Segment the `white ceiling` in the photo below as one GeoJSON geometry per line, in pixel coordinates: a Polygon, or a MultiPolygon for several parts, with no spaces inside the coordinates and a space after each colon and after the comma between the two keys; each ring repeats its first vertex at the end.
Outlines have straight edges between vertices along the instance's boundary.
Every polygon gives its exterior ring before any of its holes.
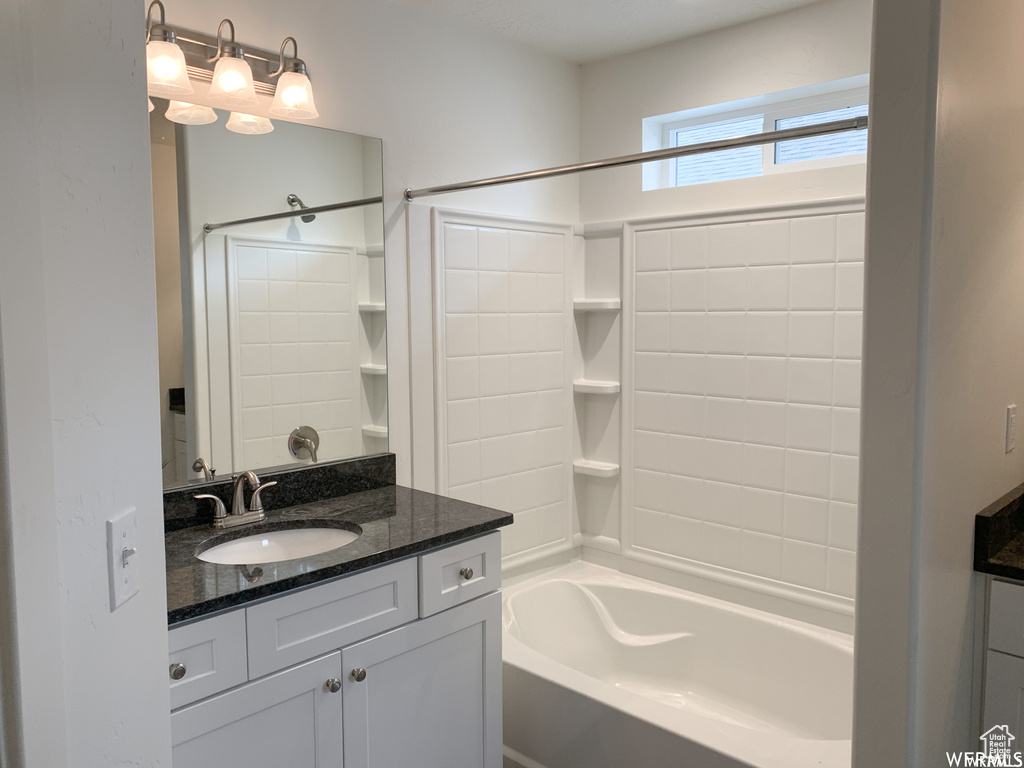
{"type": "Polygon", "coordinates": [[[562,58],[579,63],[594,61],[645,48],[813,3],[818,0],[392,0],[398,4],[439,16],[454,18],[468,24],[494,32],[521,43],[539,48],[562,58]]]}

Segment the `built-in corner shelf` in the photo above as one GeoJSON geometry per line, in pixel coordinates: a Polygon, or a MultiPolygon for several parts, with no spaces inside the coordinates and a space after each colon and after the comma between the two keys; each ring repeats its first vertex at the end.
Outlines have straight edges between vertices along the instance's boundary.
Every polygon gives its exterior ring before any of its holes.
{"type": "Polygon", "coordinates": [[[621,300],[617,298],[595,298],[593,299],[575,299],[573,302],[573,307],[575,311],[618,311],[621,307],[621,300]]]}
{"type": "Polygon", "coordinates": [[[360,365],[360,370],[363,374],[370,375],[380,375],[382,376],[387,374],[387,366],[383,364],[364,363],[360,365]]]}
{"type": "Polygon", "coordinates": [[[615,394],[620,392],[620,383],[616,381],[606,381],[596,380],[578,379],[573,381],[573,388],[576,393],[599,394],[615,394]]]}
{"type": "Polygon", "coordinates": [[[386,311],[386,306],[384,302],[358,302],[358,308],[359,312],[368,314],[373,313],[382,313],[386,311]]]}
{"type": "Polygon", "coordinates": [[[574,471],[579,474],[603,478],[608,478],[618,476],[621,469],[618,464],[597,461],[586,459],[578,459],[574,461],[574,471]]]}
{"type": "Polygon", "coordinates": [[[371,424],[366,424],[362,426],[362,431],[364,436],[374,438],[388,438],[388,430],[387,426],[382,426],[371,424]]]}

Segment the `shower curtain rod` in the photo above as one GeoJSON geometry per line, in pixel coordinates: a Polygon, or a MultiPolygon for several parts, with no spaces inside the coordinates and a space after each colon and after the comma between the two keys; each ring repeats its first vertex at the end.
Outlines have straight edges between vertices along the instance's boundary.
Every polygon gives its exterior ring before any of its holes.
{"type": "Polygon", "coordinates": [[[383,196],[377,196],[362,199],[306,208],[284,212],[218,223],[206,223],[203,227],[203,232],[208,233],[221,228],[245,224],[295,217],[312,215],[330,211],[364,206],[383,202],[383,196]]]}
{"type": "Polygon", "coordinates": [[[542,179],[588,171],[700,154],[729,149],[738,148],[865,129],[869,126],[867,115],[842,120],[739,137],[723,139],[685,146],[649,151],[605,159],[465,182],[405,191],[405,200],[410,201],[420,197],[518,182],[542,179]]]}

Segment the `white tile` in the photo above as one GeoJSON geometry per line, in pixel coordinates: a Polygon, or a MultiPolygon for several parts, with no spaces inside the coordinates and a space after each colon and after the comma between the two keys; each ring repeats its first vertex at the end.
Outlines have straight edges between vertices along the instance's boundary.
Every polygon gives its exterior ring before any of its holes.
{"type": "Polygon", "coordinates": [[[739,529],[742,519],[742,487],[733,483],[724,483],[710,480],[704,482],[705,520],[719,524],[733,526],[739,529]]]}
{"type": "Polygon", "coordinates": [[[834,500],[857,504],[858,498],[859,468],[859,460],[856,456],[831,455],[831,493],[834,500]]]}
{"type": "MultiPolygon", "coordinates": [[[[319,314],[315,313],[311,316],[317,316],[321,319],[323,330],[320,341],[342,341],[353,338],[353,315],[346,313],[325,313],[319,314]]],[[[302,317],[300,313],[300,328],[302,323],[302,317]]]]}
{"type": "Polygon", "coordinates": [[[782,534],[784,517],[783,494],[777,491],[744,487],[742,491],[742,524],[745,529],[778,536],[782,534]]]}
{"type": "Polygon", "coordinates": [[[691,227],[671,230],[670,257],[670,265],[673,270],[680,269],[701,268],[707,265],[707,227],[691,227]]]}
{"type": "Polygon", "coordinates": [[[635,314],[634,323],[635,349],[639,351],[668,353],[669,349],[669,312],[645,312],[635,314]]]}
{"type": "Polygon", "coordinates": [[[835,369],[834,374],[835,378],[834,389],[834,404],[839,406],[860,407],[861,393],[861,361],[836,360],[834,364],[835,369]]]}
{"type": "Polygon", "coordinates": [[[790,223],[788,219],[772,221],[754,222],[747,225],[747,236],[749,240],[748,258],[746,263],[753,266],[760,265],[781,265],[789,263],[790,240],[790,223]]]}
{"type": "Polygon", "coordinates": [[[667,427],[665,415],[668,404],[668,395],[663,393],[653,393],[642,391],[636,391],[633,398],[634,414],[634,428],[652,431],[664,431],[667,427]]]}
{"type": "Polygon", "coordinates": [[[704,453],[705,478],[716,481],[727,483],[738,484],[743,481],[743,465],[744,445],[739,442],[721,440],[707,439],[704,442],[704,453]]]}
{"type": "Polygon", "coordinates": [[[856,551],[857,537],[857,505],[844,502],[832,501],[829,505],[829,529],[828,546],[852,551],[856,551]]]}
{"type": "Polygon", "coordinates": [[[563,352],[549,352],[536,354],[536,376],[535,389],[542,390],[564,389],[566,382],[566,372],[563,352]]]}
{"type": "Polygon", "coordinates": [[[670,280],[668,272],[651,272],[647,273],[637,273],[635,283],[635,311],[639,312],[650,311],[667,311],[669,307],[670,280]]]}
{"type": "Polygon", "coordinates": [[[560,274],[538,274],[536,286],[537,296],[537,307],[539,312],[560,312],[566,309],[566,300],[564,288],[564,277],[560,274]]]}
{"type": "Polygon", "coordinates": [[[851,598],[855,598],[856,574],[856,557],[854,553],[835,549],[828,549],[828,555],[826,588],[828,592],[851,598]]]}
{"type": "Polygon", "coordinates": [[[247,440],[243,441],[243,457],[246,466],[262,467],[275,465],[274,452],[274,441],[270,438],[260,438],[262,439],[247,440]]]}
{"type": "Polygon", "coordinates": [[[319,401],[331,399],[332,395],[332,389],[330,386],[330,380],[327,373],[304,373],[299,375],[300,389],[300,397],[301,401],[306,402],[319,401]]]}
{"type": "Polygon", "coordinates": [[[274,248],[267,249],[267,278],[271,280],[296,281],[296,254],[292,251],[285,250],[274,248]]]}
{"type": "Polygon", "coordinates": [[[509,340],[509,352],[516,353],[534,352],[538,345],[538,315],[526,313],[524,314],[516,314],[508,316],[509,340]]]}
{"type": "Polygon", "coordinates": [[[480,397],[485,397],[505,395],[510,392],[509,365],[509,356],[505,355],[495,355],[478,357],[479,385],[478,393],[480,397]]]}
{"type": "Polygon", "coordinates": [[[459,270],[445,270],[445,296],[444,300],[446,313],[476,313],[478,309],[478,277],[475,272],[459,270]]]}
{"type": "Polygon", "coordinates": [[[854,455],[859,454],[859,438],[860,416],[859,409],[855,408],[835,407],[832,413],[832,431],[831,450],[835,453],[854,455]]]}
{"type": "Polygon", "coordinates": [[[477,270],[477,232],[475,228],[457,225],[447,224],[444,228],[444,264],[447,269],[454,269],[477,270]]]}
{"type": "Polygon", "coordinates": [[[448,495],[452,498],[470,503],[479,504],[480,494],[480,483],[471,483],[463,486],[450,486],[448,490],[448,495]]]}
{"type": "Polygon", "coordinates": [[[714,311],[737,310],[745,310],[748,302],[746,268],[732,268],[710,269],[706,271],[706,294],[707,308],[714,311]]]}
{"type": "Polygon", "coordinates": [[[786,266],[756,266],[747,268],[748,296],[748,308],[754,310],[786,310],[790,309],[789,300],[789,274],[790,268],[786,266]]]}
{"type": "Polygon", "coordinates": [[[783,539],[783,580],[813,589],[824,590],[826,586],[826,570],[827,548],[823,546],[794,540],[783,539]]]}
{"type": "Polygon", "coordinates": [[[791,262],[795,264],[813,262],[834,262],[836,258],[836,216],[819,216],[793,219],[791,223],[791,262]]]}
{"type": "Polygon", "coordinates": [[[514,433],[509,436],[510,453],[509,458],[509,474],[521,473],[537,467],[537,434],[533,431],[514,433]]]}
{"type": "Polygon", "coordinates": [[[509,411],[509,398],[505,395],[495,397],[483,397],[479,401],[480,434],[482,438],[501,436],[509,434],[510,430],[509,411]]]}
{"type": "Polygon", "coordinates": [[[537,233],[538,260],[537,269],[538,273],[564,274],[565,267],[566,236],[560,234],[546,233],[537,233]]]}
{"type": "Polygon", "coordinates": [[[537,275],[533,273],[527,273],[511,272],[508,276],[509,311],[513,313],[536,313],[538,309],[538,284],[537,275]]]}
{"type": "MultiPolygon", "coordinates": [[[[325,297],[325,285],[318,283],[296,283],[295,292],[297,311],[302,312],[324,312],[334,308],[328,307],[325,297]]],[[[343,296],[347,296],[347,286],[338,284],[331,287],[343,296]]],[[[282,311],[273,306],[273,291],[271,297],[272,311],[282,311]]],[[[338,308],[346,312],[349,308],[343,304],[338,308]]],[[[271,283],[271,288],[279,283],[271,283]]]]}
{"type": "Polygon", "coordinates": [[[748,225],[742,223],[710,226],[707,231],[707,266],[712,267],[745,266],[748,262],[748,256],[750,241],[747,232],[748,225]]]}
{"type": "Polygon", "coordinates": [[[328,336],[328,321],[329,315],[317,313],[297,314],[298,337],[298,341],[306,343],[313,342],[322,342],[327,340],[328,336]]]}
{"type": "Polygon", "coordinates": [[[697,559],[703,548],[702,532],[703,523],[680,516],[643,509],[638,509],[635,515],[633,531],[633,540],[636,545],[656,549],[661,549],[676,556],[697,559]]]}
{"type": "Polygon", "coordinates": [[[270,375],[271,371],[270,345],[261,344],[255,345],[240,345],[239,353],[240,363],[240,375],[245,376],[270,375]]]}
{"type": "Polygon", "coordinates": [[[475,398],[479,396],[479,381],[478,360],[472,357],[448,359],[446,366],[445,389],[449,401],[468,398],[475,398]]]}
{"type": "Polygon", "coordinates": [[[799,358],[791,358],[788,362],[789,373],[788,382],[788,400],[792,402],[827,405],[832,403],[833,375],[834,363],[830,360],[823,360],[799,358]]]}
{"type": "Polygon", "coordinates": [[[566,462],[566,442],[566,430],[560,426],[555,428],[538,430],[536,434],[536,466],[542,467],[557,465],[564,466],[566,462]]]}
{"type": "Polygon", "coordinates": [[[749,443],[778,446],[784,446],[786,434],[786,406],[780,403],[752,400],[746,400],[744,404],[745,440],[749,443]]]}
{"type": "Polygon", "coordinates": [[[862,339],[863,321],[861,312],[837,312],[835,319],[835,358],[860,359],[862,354],[862,339]]]}
{"type": "Polygon", "coordinates": [[[273,313],[269,315],[270,325],[270,342],[298,342],[298,316],[294,313],[273,313]]]}
{"type": "Polygon", "coordinates": [[[830,454],[826,453],[812,452],[788,449],[786,455],[785,477],[786,477],[785,489],[787,493],[824,498],[829,498],[830,482],[830,454]]]}
{"type": "Polygon", "coordinates": [[[831,358],[834,353],[834,312],[792,312],[789,316],[789,355],[796,357],[824,357],[831,358]]]}
{"type": "Polygon", "coordinates": [[[634,501],[636,505],[648,509],[666,512],[670,507],[666,475],[664,473],[652,472],[641,469],[634,469],[634,501]]]}
{"type": "Polygon", "coordinates": [[[478,351],[480,355],[499,354],[506,354],[509,350],[509,317],[503,314],[489,315],[478,315],[479,346],[478,351]]]}
{"type": "Polygon", "coordinates": [[[789,367],[788,360],[782,357],[756,357],[752,356],[747,358],[746,396],[750,398],[783,402],[787,399],[787,387],[789,367]]]}
{"type": "Polygon", "coordinates": [[[832,410],[829,406],[817,405],[789,404],[786,408],[786,445],[791,448],[827,452],[831,450],[832,434],[832,410]]]}
{"type": "Polygon", "coordinates": [[[670,275],[670,308],[674,311],[704,311],[707,307],[707,288],[708,270],[700,269],[691,269],[687,270],[675,270],[670,275]]]}
{"type": "Polygon", "coordinates": [[[780,492],[784,488],[785,474],[785,450],[778,447],[747,444],[743,448],[742,469],[742,482],[747,486],[780,492]]]}
{"type": "Polygon", "coordinates": [[[456,486],[480,481],[480,455],[478,442],[473,441],[448,446],[448,463],[447,472],[449,486],[456,486]]]}
{"type": "Polygon", "coordinates": [[[448,315],[445,319],[446,332],[445,343],[445,352],[448,357],[458,357],[477,354],[479,333],[478,324],[478,317],[474,315],[448,315]]]}
{"type": "Polygon", "coordinates": [[[478,228],[477,233],[477,249],[478,269],[490,271],[507,272],[508,268],[509,239],[507,230],[483,228],[478,228]]]}
{"type": "Polygon", "coordinates": [[[312,285],[317,286],[322,289],[322,307],[323,311],[332,312],[352,312],[351,291],[351,286],[344,283],[326,283],[324,284],[300,284],[303,285],[312,285]]]}
{"type": "Polygon", "coordinates": [[[845,214],[838,216],[837,231],[838,261],[862,261],[865,257],[865,213],[855,213],[853,214],[845,214]]]}
{"type": "Polygon", "coordinates": [[[863,310],[864,280],[864,266],[863,261],[837,264],[836,283],[836,308],[842,310],[863,310]]]}
{"type": "Polygon", "coordinates": [[[743,442],[747,427],[745,403],[742,399],[708,397],[706,401],[707,415],[707,436],[713,439],[743,442]]]}
{"type": "MultiPolygon", "coordinates": [[[[352,369],[354,365],[352,351],[354,345],[350,342],[328,342],[323,345],[325,358],[322,370],[329,371],[347,370],[352,369]]],[[[319,344],[314,343],[307,345],[300,345],[300,350],[304,347],[308,346],[318,348],[319,344]]]]}
{"type": "Polygon", "coordinates": [[[537,315],[536,324],[537,329],[536,336],[536,348],[537,352],[550,351],[564,351],[566,347],[565,335],[566,325],[565,315],[561,313],[543,313],[537,315]]]}
{"type": "Polygon", "coordinates": [[[484,480],[507,476],[509,472],[510,451],[509,447],[510,438],[506,435],[487,439],[481,439],[479,443],[480,457],[480,478],[484,480]]]}
{"type": "Polygon", "coordinates": [[[239,344],[266,343],[270,342],[269,315],[265,313],[244,313],[240,312],[238,316],[239,344]]]}
{"type": "Polygon", "coordinates": [[[705,393],[707,360],[704,355],[694,354],[673,354],[669,354],[669,390],[674,393],[681,394],[696,394],[701,395],[705,393]]]}
{"type": "Polygon", "coordinates": [[[784,500],[784,536],[788,539],[793,539],[822,545],[826,544],[828,538],[829,518],[829,505],[827,500],[790,494],[786,494],[784,500]]]}
{"type": "Polygon", "coordinates": [[[300,424],[318,425],[328,431],[338,430],[349,425],[337,417],[343,412],[350,413],[350,409],[346,409],[344,404],[341,408],[333,408],[331,403],[350,404],[352,400],[341,400],[337,401],[328,401],[316,403],[303,403],[299,405],[300,415],[299,421],[294,423],[286,430],[279,434],[290,434],[291,430],[300,424]]]}
{"type": "Polygon", "coordinates": [[[478,311],[482,313],[506,313],[509,308],[509,275],[505,272],[479,272],[478,277],[478,311]]]}
{"type": "MultiPolygon", "coordinates": [[[[350,257],[348,253],[333,253],[327,254],[323,260],[323,277],[321,282],[328,283],[350,283],[352,279],[350,257]]],[[[297,278],[297,268],[296,273],[291,279],[297,278]]]]}
{"type": "Polygon", "coordinates": [[[238,279],[253,280],[267,280],[267,250],[263,248],[255,248],[247,246],[238,246],[236,250],[236,275],[238,279]]]}
{"type": "Polygon", "coordinates": [[[300,281],[317,282],[324,282],[326,275],[326,265],[325,256],[323,253],[311,251],[296,251],[296,279],[300,281]]]}
{"type": "Polygon", "coordinates": [[[538,242],[536,233],[519,231],[509,231],[509,270],[516,272],[536,273],[538,266],[538,242]]]}
{"type": "Polygon", "coordinates": [[[284,405],[300,402],[301,396],[300,390],[301,382],[301,378],[299,374],[289,374],[287,375],[277,375],[271,376],[271,391],[272,401],[275,405],[284,405]]]}
{"type": "Polygon", "coordinates": [[[268,290],[266,281],[242,280],[237,280],[237,290],[238,312],[268,312],[268,290]]]}
{"type": "Polygon", "coordinates": [[[669,354],[637,352],[635,356],[634,377],[634,385],[636,390],[651,391],[667,391],[669,384],[669,354]]]}
{"type": "MultiPolygon", "coordinates": [[[[667,459],[667,471],[675,475],[697,478],[704,478],[707,455],[703,438],[677,435],[668,435],[666,443],[667,459]]],[[[654,467],[644,467],[650,469],[654,467]]]]}
{"type": "Polygon", "coordinates": [[[297,427],[301,424],[309,424],[320,430],[324,430],[326,426],[323,418],[304,419],[302,405],[298,404],[277,405],[272,408],[271,420],[272,432],[273,436],[288,436],[297,427]]]}
{"type": "Polygon", "coordinates": [[[737,569],[741,568],[741,531],[735,527],[717,525],[713,523],[705,523],[703,531],[705,553],[707,562],[726,568],[737,569]]]}
{"type": "Polygon", "coordinates": [[[299,344],[271,344],[271,374],[286,374],[300,371],[299,352],[299,344]]]}
{"type": "Polygon", "coordinates": [[[566,420],[565,408],[566,404],[566,394],[564,390],[550,390],[537,393],[537,419],[538,429],[549,428],[563,426],[566,420]]]}
{"type": "Polygon", "coordinates": [[[696,520],[703,520],[707,507],[704,481],[693,477],[673,475],[669,475],[667,479],[669,500],[671,505],[668,511],[672,514],[696,520]]]}
{"type": "Polygon", "coordinates": [[[706,393],[712,396],[745,398],[746,358],[738,356],[727,356],[709,355],[705,358],[706,374],[706,393]]]}
{"type": "Polygon", "coordinates": [[[488,480],[483,480],[479,483],[480,491],[480,504],[506,512],[510,511],[509,496],[509,492],[510,479],[507,475],[488,480]]]}
{"type": "Polygon", "coordinates": [[[243,440],[250,440],[269,437],[273,436],[272,425],[272,409],[267,407],[261,408],[242,408],[241,430],[243,440]]]}
{"type": "Polygon", "coordinates": [[[241,404],[243,408],[271,406],[270,376],[241,376],[241,404]]]}
{"type": "Polygon", "coordinates": [[[565,498],[565,468],[561,466],[553,466],[539,469],[536,476],[537,488],[537,505],[543,507],[559,503],[565,498]]]}
{"type": "Polygon", "coordinates": [[[709,353],[743,355],[747,350],[746,334],[747,330],[747,315],[743,312],[711,312],[707,314],[706,337],[707,348],[709,353]]]}
{"type": "Polygon", "coordinates": [[[536,354],[527,353],[509,355],[509,393],[527,392],[536,390],[538,366],[536,354]]]}
{"type": "Polygon", "coordinates": [[[636,268],[637,272],[656,271],[665,271],[669,269],[670,261],[670,241],[671,235],[669,230],[652,230],[635,233],[635,254],[636,268]]]}
{"type": "Polygon", "coordinates": [[[785,312],[748,312],[745,319],[748,352],[753,355],[767,355],[782,356],[787,355],[789,331],[789,315],[785,312]]]}
{"type": "Polygon", "coordinates": [[[790,267],[790,309],[795,310],[833,310],[836,305],[836,264],[797,264],[790,267]]]}
{"type": "Polygon", "coordinates": [[[680,435],[702,436],[706,435],[706,415],[707,407],[705,398],[700,396],[668,394],[668,409],[662,414],[667,414],[667,428],[670,432],[680,435]]]}
{"type": "Polygon", "coordinates": [[[741,534],[741,566],[744,571],[757,575],[773,579],[779,579],[782,574],[782,538],[744,530],[741,534]]]}
{"type": "Polygon", "coordinates": [[[637,430],[634,434],[634,465],[639,468],[660,472],[668,472],[668,435],[660,432],[650,432],[637,430]]]}
{"type": "Polygon", "coordinates": [[[517,433],[538,430],[539,424],[537,392],[526,392],[509,396],[509,416],[510,432],[517,433]]]}
{"type": "MultiPolygon", "coordinates": [[[[671,352],[702,353],[706,351],[706,314],[702,312],[673,312],[670,316],[669,344],[671,352]]],[[[642,315],[636,314],[637,319],[642,315]]]]}
{"type": "Polygon", "coordinates": [[[299,307],[297,296],[297,284],[293,282],[272,281],[267,284],[268,296],[268,309],[272,312],[293,312],[298,311],[299,307]]]}

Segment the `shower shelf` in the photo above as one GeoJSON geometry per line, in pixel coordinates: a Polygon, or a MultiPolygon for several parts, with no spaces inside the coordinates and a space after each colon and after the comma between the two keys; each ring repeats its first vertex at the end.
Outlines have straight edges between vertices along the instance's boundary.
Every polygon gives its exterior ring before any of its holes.
{"type": "Polygon", "coordinates": [[[385,312],[386,307],[384,302],[359,302],[358,307],[359,312],[364,313],[380,313],[385,312]]]}
{"type": "Polygon", "coordinates": [[[577,473],[596,477],[607,478],[618,476],[620,471],[619,465],[617,464],[586,459],[578,459],[574,461],[574,471],[577,473]]]}
{"type": "Polygon", "coordinates": [[[594,299],[575,299],[573,302],[573,307],[575,311],[618,311],[621,306],[621,300],[617,298],[596,298],[594,299]]]}
{"type": "Polygon", "coordinates": [[[620,392],[620,383],[616,381],[604,381],[598,380],[576,379],[573,383],[574,391],[578,393],[601,394],[615,394],[620,392]]]}
{"type": "Polygon", "coordinates": [[[363,374],[370,375],[387,375],[387,366],[383,364],[364,363],[360,365],[360,370],[363,374]]]}
{"type": "Polygon", "coordinates": [[[374,438],[388,438],[388,430],[387,426],[382,426],[371,424],[362,425],[362,431],[364,436],[374,438]]]}

